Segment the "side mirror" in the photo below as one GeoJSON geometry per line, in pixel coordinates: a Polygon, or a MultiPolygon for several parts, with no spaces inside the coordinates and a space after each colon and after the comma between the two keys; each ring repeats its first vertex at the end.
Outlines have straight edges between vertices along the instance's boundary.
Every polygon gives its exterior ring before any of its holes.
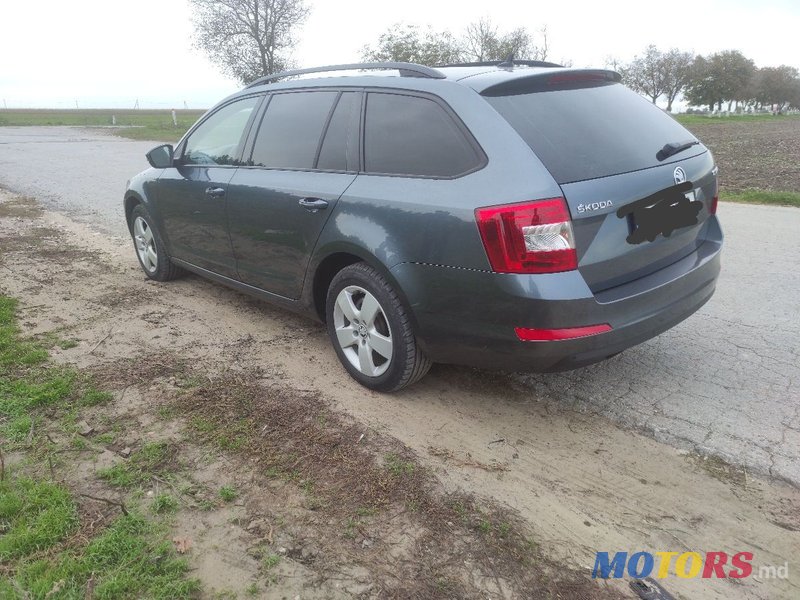
{"type": "Polygon", "coordinates": [[[150,165],[155,168],[160,169],[168,168],[173,166],[173,146],[169,144],[165,144],[152,149],[145,155],[150,165]]]}

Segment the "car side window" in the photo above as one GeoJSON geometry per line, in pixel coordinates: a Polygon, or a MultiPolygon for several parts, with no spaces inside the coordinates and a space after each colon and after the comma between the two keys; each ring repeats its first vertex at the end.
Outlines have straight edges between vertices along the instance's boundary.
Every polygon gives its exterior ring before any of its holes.
{"type": "Polygon", "coordinates": [[[256,137],[249,165],[279,169],[313,169],[323,130],[338,95],[338,91],[313,91],[276,94],[270,100],[256,137]]]}
{"type": "Polygon", "coordinates": [[[427,98],[397,94],[375,92],[368,95],[365,122],[365,171],[369,173],[432,177],[453,177],[463,174],[480,166],[482,159],[469,139],[450,115],[439,103],[427,98]]]}
{"type": "Polygon", "coordinates": [[[237,155],[239,146],[251,115],[258,103],[260,97],[249,97],[231,103],[218,110],[201,123],[189,137],[186,143],[183,156],[183,163],[198,165],[232,165],[237,164],[237,155]]]}
{"type": "Polygon", "coordinates": [[[343,92],[340,97],[330,121],[320,150],[317,166],[320,170],[353,171],[358,170],[358,120],[360,112],[360,94],[355,92],[343,92]]]}

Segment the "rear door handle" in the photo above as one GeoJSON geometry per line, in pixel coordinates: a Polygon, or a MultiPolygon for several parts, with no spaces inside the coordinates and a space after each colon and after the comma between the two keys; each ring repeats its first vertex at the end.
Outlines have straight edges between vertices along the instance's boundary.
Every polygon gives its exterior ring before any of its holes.
{"type": "Polygon", "coordinates": [[[302,207],[311,212],[316,212],[319,210],[328,208],[328,202],[324,200],[317,198],[308,197],[300,199],[298,203],[302,207]]]}
{"type": "Polygon", "coordinates": [[[218,187],[208,187],[205,191],[206,196],[213,198],[221,198],[225,196],[225,189],[218,187]]]}

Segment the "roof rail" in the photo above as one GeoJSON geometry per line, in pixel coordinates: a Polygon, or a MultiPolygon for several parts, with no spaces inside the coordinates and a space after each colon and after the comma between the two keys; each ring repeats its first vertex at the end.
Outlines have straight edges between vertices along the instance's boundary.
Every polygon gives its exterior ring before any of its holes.
{"type": "Polygon", "coordinates": [[[306,74],[350,70],[398,70],[403,77],[420,77],[438,79],[444,79],[446,76],[434,68],[418,64],[405,62],[371,62],[365,63],[342,64],[284,71],[258,78],[245,87],[248,88],[263,84],[280,79],[306,74]]]}
{"type": "Polygon", "coordinates": [[[563,68],[564,65],[545,61],[527,60],[520,60],[514,59],[510,61],[508,59],[500,61],[490,61],[470,62],[436,65],[437,68],[452,67],[494,66],[502,67],[517,66],[545,67],[558,68],[563,68]]]}

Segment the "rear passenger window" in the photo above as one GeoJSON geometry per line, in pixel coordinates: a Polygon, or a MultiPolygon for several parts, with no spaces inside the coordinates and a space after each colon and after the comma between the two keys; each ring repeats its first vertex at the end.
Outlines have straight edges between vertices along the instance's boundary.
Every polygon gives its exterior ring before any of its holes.
{"type": "Polygon", "coordinates": [[[358,144],[358,119],[360,111],[360,94],[353,92],[343,92],[338,102],[326,132],[320,153],[317,168],[323,170],[353,171],[357,170],[358,144]]]}
{"type": "Polygon", "coordinates": [[[481,158],[470,141],[443,107],[431,100],[419,97],[384,93],[370,93],[367,102],[365,128],[365,171],[372,173],[397,174],[416,176],[451,177],[463,174],[479,166],[481,158]]]}
{"type": "Polygon", "coordinates": [[[273,95],[271,99],[257,134],[251,160],[251,165],[281,169],[309,169],[313,168],[323,129],[338,93],[334,91],[328,92],[298,92],[273,95]]]}

